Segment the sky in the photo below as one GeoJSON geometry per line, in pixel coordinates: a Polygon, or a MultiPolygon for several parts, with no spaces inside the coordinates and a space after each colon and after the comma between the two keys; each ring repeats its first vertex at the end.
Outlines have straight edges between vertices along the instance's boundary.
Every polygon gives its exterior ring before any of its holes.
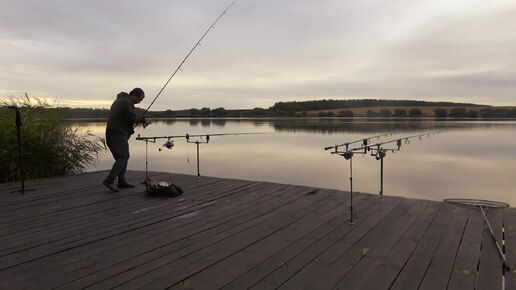
{"type": "Polygon", "coordinates": [[[257,107],[268,108],[276,102],[327,99],[402,99],[462,102],[500,106],[516,106],[516,0],[253,0],[238,0],[231,7],[232,0],[2,0],[0,6],[0,97],[20,96],[26,93],[32,97],[57,101],[58,105],[73,107],[108,108],[119,92],[141,87],[146,93],[146,98],[139,106],[146,108],[204,33],[226,8],[230,7],[195,49],[152,106],[151,110],[202,108],[251,109],[257,107]]]}

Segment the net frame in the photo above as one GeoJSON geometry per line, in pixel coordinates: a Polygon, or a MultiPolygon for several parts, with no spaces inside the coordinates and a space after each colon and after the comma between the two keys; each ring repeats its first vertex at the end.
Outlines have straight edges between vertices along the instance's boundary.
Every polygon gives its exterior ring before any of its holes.
{"type": "Polygon", "coordinates": [[[510,205],[506,203],[495,201],[486,200],[478,199],[455,198],[449,198],[451,199],[444,199],[444,202],[461,205],[488,208],[506,208],[510,207],[510,205]]]}

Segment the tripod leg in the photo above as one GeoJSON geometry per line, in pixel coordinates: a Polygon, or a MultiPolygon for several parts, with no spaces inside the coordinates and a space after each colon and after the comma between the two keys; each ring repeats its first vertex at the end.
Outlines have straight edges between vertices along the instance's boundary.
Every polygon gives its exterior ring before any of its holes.
{"type": "Polygon", "coordinates": [[[18,109],[16,109],[16,123],[17,131],[18,147],[19,163],[19,167],[21,179],[21,193],[25,195],[25,179],[23,167],[22,147],[21,140],[21,117],[20,113],[18,109]]]}

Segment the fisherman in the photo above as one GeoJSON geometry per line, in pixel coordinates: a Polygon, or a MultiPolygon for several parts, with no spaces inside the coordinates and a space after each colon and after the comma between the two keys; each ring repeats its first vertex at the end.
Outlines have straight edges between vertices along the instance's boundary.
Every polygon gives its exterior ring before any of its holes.
{"type": "Polygon", "coordinates": [[[109,174],[103,182],[104,185],[113,192],[120,191],[114,187],[114,183],[118,176],[117,188],[134,188],[135,186],[128,183],[125,176],[129,157],[129,138],[134,132],[135,125],[141,123],[145,126],[153,122],[147,120],[142,116],[137,115],[134,105],[140,103],[145,97],[144,91],[140,88],[134,88],[129,94],[122,92],[118,94],[110,109],[108,121],[106,127],[106,142],[115,160],[115,161],[109,174]]]}

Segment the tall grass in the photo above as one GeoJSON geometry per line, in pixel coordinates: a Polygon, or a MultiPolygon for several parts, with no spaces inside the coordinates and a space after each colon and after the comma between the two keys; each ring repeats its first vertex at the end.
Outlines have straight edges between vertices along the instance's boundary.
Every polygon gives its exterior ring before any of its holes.
{"type": "Polygon", "coordinates": [[[7,106],[16,106],[20,109],[22,123],[21,130],[23,168],[26,179],[32,179],[51,176],[68,175],[84,172],[89,165],[96,164],[100,156],[106,152],[106,148],[104,139],[97,137],[90,132],[71,127],[66,125],[57,111],[46,102],[35,98],[26,97],[8,97],[0,102],[0,125],[0,183],[20,180],[17,131],[15,120],[15,110],[8,109],[7,106]]]}

